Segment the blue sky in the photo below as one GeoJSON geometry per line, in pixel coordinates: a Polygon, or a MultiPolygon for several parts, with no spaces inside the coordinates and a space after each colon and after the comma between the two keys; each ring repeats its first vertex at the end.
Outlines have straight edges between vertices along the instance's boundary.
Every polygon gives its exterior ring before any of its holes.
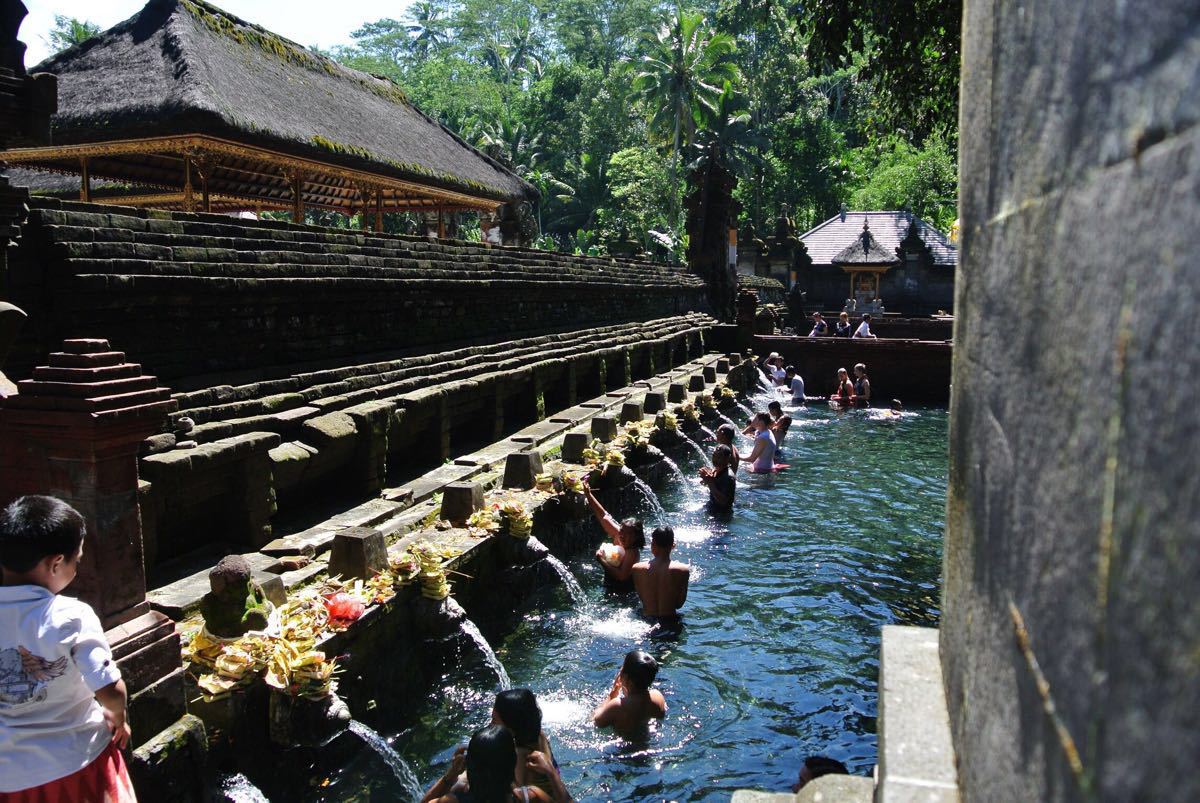
{"type": "MultiPolygon", "coordinates": [[[[334,5],[325,0],[216,0],[215,4],[229,12],[306,46],[317,45],[323,48],[350,42],[350,33],[366,22],[388,17],[403,19],[411,0],[346,0],[334,5]]],[[[29,13],[21,27],[19,37],[27,46],[26,65],[31,67],[51,54],[46,40],[56,14],[88,20],[106,29],[132,16],[144,6],[146,0],[24,0],[29,13]]]]}

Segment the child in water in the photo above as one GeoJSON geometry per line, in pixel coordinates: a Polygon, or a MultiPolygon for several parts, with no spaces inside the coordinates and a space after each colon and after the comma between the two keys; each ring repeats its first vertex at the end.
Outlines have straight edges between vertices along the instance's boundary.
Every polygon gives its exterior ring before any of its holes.
{"type": "Polygon", "coordinates": [[[719,426],[715,433],[715,439],[718,444],[726,446],[731,450],[731,454],[730,471],[736,475],[741,457],[736,446],[735,439],[736,431],[733,425],[727,423],[719,426]]]}
{"type": "Polygon", "coordinates": [[[727,513],[732,509],[736,487],[736,481],[730,469],[733,452],[729,447],[720,443],[714,450],[712,458],[713,468],[704,467],[699,470],[701,482],[709,489],[710,507],[714,512],[727,513]]]}
{"type": "Polygon", "coordinates": [[[75,578],[83,551],[85,524],[80,514],[64,502],[47,496],[25,496],[7,506],[0,517],[0,799],[19,801],[68,800],[77,803],[127,803],[136,799],[121,752],[131,738],[126,716],[126,690],[97,616],[89,605],[60,594],[75,578]]]}
{"type": "Polygon", "coordinates": [[[633,650],[626,655],[623,664],[615,679],[607,699],[594,711],[593,720],[596,727],[613,727],[618,734],[635,734],[642,729],[653,719],[664,719],[667,712],[667,705],[661,692],[651,688],[658,672],[658,664],[652,656],[641,650],[633,650]]]}

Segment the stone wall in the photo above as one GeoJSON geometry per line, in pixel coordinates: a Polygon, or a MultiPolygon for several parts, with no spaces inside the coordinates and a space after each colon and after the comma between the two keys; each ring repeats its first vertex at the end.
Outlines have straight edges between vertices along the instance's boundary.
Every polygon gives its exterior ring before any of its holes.
{"type": "Polygon", "coordinates": [[[1200,798],[1195,762],[1200,753],[1200,596],[1200,478],[1196,455],[1200,401],[1200,293],[1194,263],[1200,187],[1200,20],[1192,0],[1163,0],[1153,4],[1046,2],[1018,4],[981,0],[965,5],[961,129],[962,262],[957,297],[942,652],[963,800],[1194,800],[1200,798]]]}
{"type": "Polygon", "coordinates": [[[8,297],[31,316],[6,368],[11,378],[24,378],[37,361],[64,337],[105,336],[115,348],[136,355],[149,371],[179,387],[201,387],[185,379],[243,370],[256,372],[316,360],[333,364],[351,357],[459,342],[477,342],[626,321],[641,321],[704,308],[705,290],[700,278],[660,265],[624,260],[577,257],[518,248],[495,248],[459,241],[439,241],[198,214],[168,213],[37,199],[17,248],[10,250],[8,297]]]}

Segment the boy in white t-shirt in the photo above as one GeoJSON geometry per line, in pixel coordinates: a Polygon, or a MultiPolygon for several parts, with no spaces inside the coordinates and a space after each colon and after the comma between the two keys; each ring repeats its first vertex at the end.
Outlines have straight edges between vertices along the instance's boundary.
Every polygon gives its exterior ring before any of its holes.
{"type": "Polygon", "coordinates": [[[60,594],[75,579],[86,529],[81,515],[63,501],[47,496],[27,496],[14,501],[0,515],[0,801],[69,800],[78,803],[123,803],[136,800],[120,750],[128,744],[131,732],[126,720],[126,690],[95,612],[87,604],[60,594]]]}

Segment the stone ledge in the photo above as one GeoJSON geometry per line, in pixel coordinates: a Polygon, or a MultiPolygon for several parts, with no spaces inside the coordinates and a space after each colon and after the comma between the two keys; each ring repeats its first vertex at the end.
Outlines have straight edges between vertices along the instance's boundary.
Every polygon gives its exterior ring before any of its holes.
{"type": "Polygon", "coordinates": [[[775,793],[746,790],[737,790],[732,796],[731,803],[871,803],[874,797],[875,785],[871,778],[847,775],[827,775],[816,779],[807,784],[798,794],[786,793],[775,793]]]}
{"type": "Polygon", "coordinates": [[[938,631],[934,629],[888,625],[883,628],[879,674],[878,733],[878,765],[879,787],[876,799],[880,803],[906,803],[918,801],[934,803],[953,803],[959,800],[955,759],[939,655],[938,631]]]}

